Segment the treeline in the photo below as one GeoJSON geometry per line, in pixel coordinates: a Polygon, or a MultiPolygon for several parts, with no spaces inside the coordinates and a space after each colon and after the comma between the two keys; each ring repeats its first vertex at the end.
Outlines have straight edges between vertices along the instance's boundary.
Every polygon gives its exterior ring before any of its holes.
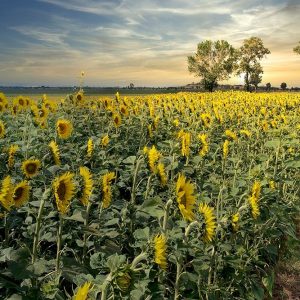
{"type": "MultiPolygon", "coordinates": [[[[250,91],[253,87],[256,91],[260,82],[262,81],[263,68],[260,62],[266,55],[271,53],[269,49],[264,46],[262,39],[256,37],[252,37],[244,40],[242,46],[237,49],[235,48],[225,40],[220,40],[216,41],[206,40],[198,44],[197,51],[194,55],[188,57],[188,70],[201,78],[201,83],[206,90],[213,91],[213,89],[217,87],[219,81],[228,80],[232,74],[239,75],[243,74],[244,78],[245,90],[250,91]]],[[[299,45],[294,48],[294,52],[300,54],[300,41],[299,45]]],[[[286,83],[282,83],[281,89],[286,89],[286,83]]],[[[269,82],[267,88],[271,87],[269,82]]]]}

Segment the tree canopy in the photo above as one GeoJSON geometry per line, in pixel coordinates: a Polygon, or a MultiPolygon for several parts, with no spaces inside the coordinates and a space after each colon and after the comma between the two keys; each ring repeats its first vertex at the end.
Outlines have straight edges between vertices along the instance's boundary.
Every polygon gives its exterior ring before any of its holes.
{"type": "Polygon", "coordinates": [[[218,81],[227,80],[236,68],[237,53],[235,49],[228,42],[224,40],[220,40],[216,41],[207,40],[198,44],[197,48],[197,52],[192,56],[188,56],[188,69],[191,73],[195,73],[195,75],[201,77],[201,81],[205,89],[212,91],[218,85],[218,81]]]}
{"type": "Polygon", "coordinates": [[[261,82],[261,78],[260,76],[263,72],[262,65],[258,62],[263,58],[264,58],[266,54],[270,54],[270,50],[264,47],[263,41],[257,37],[252,37],[248,39],[245,39],[242,45],[239,50],[239,65],[238,74],[244,74],[245,86],[247,91],[251,90],[250,89],[250,85],[253,84],[257,87],[258,86],[253,83],[259,81],[257,84],[261,82]]]}
{"type": "Polygon", "coordinates": [[[299,43],[293,50],[295,53],[300,54],[300,40],[299,43]]]}

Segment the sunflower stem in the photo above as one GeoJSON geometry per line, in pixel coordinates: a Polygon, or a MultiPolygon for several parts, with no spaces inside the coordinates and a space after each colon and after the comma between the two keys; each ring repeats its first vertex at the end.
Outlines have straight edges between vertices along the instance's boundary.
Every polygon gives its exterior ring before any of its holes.
{"type": "Polygon", "coordinates": [[[136,266],[143,260],[146,260],[147,258],[147,254],[146,252],[142,252],[137,256],[135,257],[131,264],[131,267],[129,267],[133,270],[135,270],[136,266]]]}
{"type": "Polygon", "coordinates": [[[181,265],[177,260],[176,267],[176,279],[174,289],[175,287],[174,300],[176,300],[180,299],[179,285],[179,281],[181,272],[181,265]]]}
{"type": "Polygon", "coordinates": [[[142,160],[140,156],[137,160],[137,161],[134,173],[132,188],[131,193],[131,203],[134,204],[135,204],[136,192],[136,185],[137,177],[141,164],[142,160]]]}
{"type": "Polygon", "coordinates": [[[84,262],[86,257],[87,251],[87,246],[88,234],[86,232],[86,228],[88,227],[89,219],[89,214],[91,205],[90,202],[89,202],[86,208],[86,216],[84,221],[85,231],[83,238],[83,249],[82,262],[84,262]]]}
{"type": "Polygon", "coordinates": [[[36,260],[37,256],[37,249],[39,242],[40,231],[41,225],[42,215],[45,202],[49,197],[50,195],[50,191],[52,191],[48,188],[49,189],[45,189],[44,193],[43,193],[39,209],[37,217],[35,230],[34,237],[33,247],[32,254],[32,264],[34,264],[36,260]]]}
{"type": "Polygon", "coordinates": [[[169,214],[170,208],[173,202],[172,199],[169,199],[166,204],[165,207],[164,217],[163,222],[163,231],[165,234],[167,229],[167,225],[169,214]]]}
{"type": "Polygon", "coordinates": [[[150,184],[152,179],[152,174],[151,174],[148,179],[146,189],[145,196],[145,200],[147,200],[150,188],[150,184]]]}
{"type": "Polygon", "coordinates": [[[59,215],[59,222],[57,238],[57,247],[56,264],[56,270],[58,273],[60,266],[60,256],[61,252],[62,236],[63,220],[63,218],[60,212],[59,215]]]}
{"type": "Polygon", "coordinates": [[[5,242],[4,244],[7,248],[9,245],[9,233],[8,214],[6,210],[4,213],[4,218],[5,234],[5,242]]]}
{"type": "Polygon", "coordinates": [[[113,274],[109,273],[105,280],[103,284],[101,296],[101,300],[106,300],[107,298],[107,290],[110,283],[112,279],[112,275],[113,274]]]}

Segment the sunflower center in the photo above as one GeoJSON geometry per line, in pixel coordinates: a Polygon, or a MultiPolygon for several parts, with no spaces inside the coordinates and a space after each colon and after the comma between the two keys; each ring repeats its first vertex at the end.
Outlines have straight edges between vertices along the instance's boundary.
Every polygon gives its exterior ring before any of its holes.
{"type": "Polygon", "coordinates": [[[22,198],[23,190],[23,188],[21,187],[19,187],[15,190],[14,195],[14,200],[17,201],[22,198]]]}
{"type": "Polygon", "coordinates": [[[60,182],[58,187],[57,189],[57,193],[58,195],[60,200],[63,200],[65,198],[66,192],[66,184],[64,182],[60,182]]]}
{"type": "Polygon", "coordinates": [[[66,131],[66,125],[64,124],[59,124],[58,126],[60,131],[63,133],[66,131]]]}
{"type": "Polygon", "coordinates": [[[37,165],[34,163],[29,163],[28,165],[27,163],[26,169],[27,173],[32,174],[34,174],[35,173],[37,169],[37,165]]]}
{"type": "Polygon", "coordinates": [[[80,101],[82,100],[82,97],[79,93],[77,96],[77,100],[80,101]]]}
{"type": "Polygon", "coordinates": [[[114,120],[115,124],[118,124],[119,120],[118,117],[115,117],[114,120]]]}
{"type": "Polygon", "coordinates": [[[40,117],[44,117],[45,116],[45,112],[42,108],[39,113],[40,115],[40,117]]]}
{"type": "Polygon", "coordinates": [[[22,107],[24,104],[24,100],[23,99],[19,99],[19,103],[22,107]]]}

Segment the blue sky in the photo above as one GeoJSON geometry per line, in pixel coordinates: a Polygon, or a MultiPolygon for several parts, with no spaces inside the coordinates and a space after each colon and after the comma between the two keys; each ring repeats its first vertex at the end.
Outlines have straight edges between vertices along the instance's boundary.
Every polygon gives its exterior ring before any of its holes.
{"type": "MultiPolygon", "coordinates": [[[[0,85],[77,85],[80,72],[85,70],[85,84],[92,86],[119,86],[127,85],[131,82],[139,86],[158,86],[181,85],[200,80],[187,72],[187,56],[195,52],[197,43],[207,39],[227,39],[234,47],[239,47],[244,39],[253,36],[260,36],[272,53],[263,61],[264,71],[263,84],[270,81],[274,85],[279,85],[283,80],[290,86],[300,85],[300,56],[293,53],[292,49],[300,39],[300,0],[283,1],[271,0],[260,1],[198,0],[65,0],[0,0],[0,68],[1,72],[0,85]]],[[[231,78],[230,83],[242,83],[241,78],[231,78]]]]}

